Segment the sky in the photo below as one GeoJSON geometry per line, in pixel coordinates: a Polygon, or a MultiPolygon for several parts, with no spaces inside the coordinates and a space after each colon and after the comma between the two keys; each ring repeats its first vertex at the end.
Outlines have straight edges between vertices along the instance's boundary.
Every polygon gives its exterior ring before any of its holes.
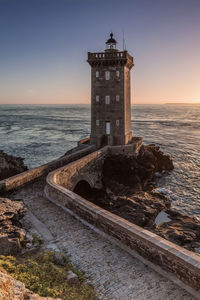
{"type": "Polygon", "coordinates": [[[118,48],[122,50],[123,31],[127,50],[134,58],[135,65],[132,70],[131,91],[133,104],[154,104],[178,102],[200,103],[200,0],[195,0],[0,0],[0,104],[87,104],[91,102],[90,95],[91,84],[90,75],[90,67],[87,61],[87,52],[93,52],[104,51],[106,42],[111,31],[118,42],[118,48]]]}

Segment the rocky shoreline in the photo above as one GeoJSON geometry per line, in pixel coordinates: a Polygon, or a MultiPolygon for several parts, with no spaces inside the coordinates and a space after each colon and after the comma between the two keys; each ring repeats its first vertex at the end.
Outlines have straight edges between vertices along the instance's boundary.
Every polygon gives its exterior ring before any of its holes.
{"type": "Polygon", "coordinates": [[[13,201],[7,198],[0,198],[0,243],[1,247],[0,252],[1,255],[11,255],[16,254],[20,252],[21,248],[24,244],[26,235],[26,231],[22,228],[22,224],[20,221],[24,216],[26,212],[26,209],[22,201],[13,201]]]}
{"type": "Polygon", "coordinates": [[[102,174],[103,188],[100,190],[94,189],[87,195],[87,199],[105,209],[135,224],[153,232],[170,241],[184,247],[189,250],[200,253],[200,223],[196,218],[185,215],[175,210],[171,209],[171,203],[163,194],[159,193],[154,190],[156,183],[156,176],[159,172],[161,176],[174,169],[173,163],[170,157],[162,152],[159,147],[153,144],[142,146],[137,156],[129,155],[108,155],[105,160],[103,165],[102,174]],[[161,216],[161,222],[156,222],[158,216],[161,216]],[[167,216],[162,221],[162,214],[167,216]]]}
{"type": "MultiPolygon", "coordinates": [[[[22,201],[13,201],[7,198],[0,198],[0,255],[7,255],[16,254],[20,252],[21,247],[25,242],[26,232],[23,228],[21,221],[25,214],[26,213],[26,209],[22,201]]],[[[10,155],[6,154],[4,151],[0,150],[0,181],[14,175],[16,175],[29,169],[24,165],[23,158],[10,155]]]]}
{"type": "Polygon", "coordinates": [[[24,165],[24,159],[20,157],[16,157],[11,155],[6,154],[3,150],[0,150],[0,180],[2,180],[25,171],[29,169],[24,165]]]}

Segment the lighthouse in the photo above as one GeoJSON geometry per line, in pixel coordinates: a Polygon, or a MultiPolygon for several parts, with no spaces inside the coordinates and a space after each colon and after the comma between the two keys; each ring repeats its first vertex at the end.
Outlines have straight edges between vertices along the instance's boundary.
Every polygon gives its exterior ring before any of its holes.
{"type": "Polygon", "coordinates": [[[114,38],[112,32],[109,39],[106,42],[106,49],[102,52],[88,52],[88,57],[87,61],[91,67],[91,131],[90,142],[99,148],[106,145],[123,145],[127,144],[132,140],[131,121],[131,106],[130,71],[134,65],[132,56],[125,50],[121,51],[117,49],[117,42],[114,38]]]}

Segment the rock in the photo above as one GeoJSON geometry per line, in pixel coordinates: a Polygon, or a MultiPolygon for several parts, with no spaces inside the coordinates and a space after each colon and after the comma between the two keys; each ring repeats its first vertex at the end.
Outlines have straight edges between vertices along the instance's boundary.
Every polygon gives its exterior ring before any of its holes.
{"type": "Polygon", "coordinates": [[[33,248],[33,244],[29,242],[27,243],[26,244],[26,248],[30,249],[33,248]]]}
{"type": "Polygon", "coordinates": [[[54,260],[57,265],[65,266],[65,262],[64,261],[63,256],[60,252],[56,251],[54,256],[54,260]]]}
{"type": "MultiPolygon", "coordinates": [[[[25,288],[25,285],[21,282],[17,280],[14,279],[10,276],[2,269],[0,271],[0,299],[4,300],[51,300],[55,300],[55,298],[45,297],[40,297],[39,295],[35,294],[29,290],[25,288]]],[[[56,298],[58,300],[62,300],[57,298],[56,298]]]]}
{"type": "Polygon", "coordinates": [[[0,150],[0,180],[2,180],[14,175],[18,174],[27,170],[28,168],[25,166],[23,161],[24,159],[20,157],[16,157],[11,155],[6,154],[4,151],[0,150]]]}
{"type": "MultiPolygon", "coordinates": [[[[106,188],[109,189],[116,194],[116,192],[118,193],[119,188],[118,184],[122,184],[125,188],[125,186],[132,190],[132,192],[138,190],[143,190],[148,187],[159,172],[173,170],[173,163],[171,159],[168,155],[164,155],[162,151],[161,152],[159,148],[152,144],[153,145],[144,145],[141,147],[137,157],[133,156],[129,156],[121,154],[116,155],[110,154],[106,156],[103,166],[102,172],[103,178],[103,182],[106,188]],[[116,184],[112,185],[113,180],[116,184]]],[[[123,194],[122,190],[120,194],[123,194]]]]}
{"type": "Polygon", "coordinates": [[[179,212],[170,209],[166,211],[169,216],[171,220],[163,227],[155,228],[155,233],[159,234],[160,235],[166,239],[176,243],[177,244],[181,246],[183,246],[189,250],[194,250],[195,248],[199,248],[200,244],[200,224],[199,220],[198,220],[193,217],[182,214],[179,212]]]}
{"type": "Polygon", "coordinates": [[[162,192],[154,191],[154,182],[158,176],[162,176],[165,171],[173,170],[173,163],[170,157],[162,152],[158,146],[152,145],[142,145],[137,156],[122,154],[109,154],[105,157],[102,169],[102,180],[103,188],[99,190],[94,189],[88,199],[99,206],[135,224],[143,227],[154,232],[162,237],[188,249],[193,250],[200,247],[196,243],[200,242],[200,223],[197,219],[185,215],[170,209],[171,203],[162,192]],[[156,218],[161,211],[168,216],[167,222],[158,224],[154,223],[156,218]]]}
{"type": "Polygon", "coordinates": [[[77,275],[71,271],[68,271],[67,274],[67,282],[69,285],[78,284],[79,283],[79,279],[77,275]]]}
{"type": "Polygon", "coordinates": [[[10,199],[4,198],[0,198],[0,254],[3,255],[8,255],[15,254],[19,252],[21,248],[21,243],[24,239],[26,234],[25,230],[20,227],[22,227],[20,221],[20,219],[24,217],[26,210],[23,204],[23,202],[15,201],[11,201],[10,199]]]}
{"type": "Polygon", "coordinates": [[[15,221],[16,222],[23,218],[26,212],[26,209],[22,201],[13,201],[7,198],[0,198],[0,222],[11,219],[15,221]]]}
{"type": "Polygon", "coordinates": [[[163,211],[162,211],[156,216],[155,220],[155,224],[159,226],[163,224],[164,223],[166,223],[172,220],[170,219],[168,214],[163,211]]]}
{"type": "Polygon", "coordinates": [[[18,253],[21,247],[20,246],[19,239],[9,239],[7,235],[0,235],[0,254],[3,255],[7,255],[14,254],[18,253]]]}

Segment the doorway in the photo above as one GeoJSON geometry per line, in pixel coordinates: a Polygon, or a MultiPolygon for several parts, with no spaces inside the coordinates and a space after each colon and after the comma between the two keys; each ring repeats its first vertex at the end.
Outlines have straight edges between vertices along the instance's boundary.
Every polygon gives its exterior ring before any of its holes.
{"type": "Polygon", "coordinates": [[[106,122],[106,135],[110,135],[110,122],[106,122]]]}

